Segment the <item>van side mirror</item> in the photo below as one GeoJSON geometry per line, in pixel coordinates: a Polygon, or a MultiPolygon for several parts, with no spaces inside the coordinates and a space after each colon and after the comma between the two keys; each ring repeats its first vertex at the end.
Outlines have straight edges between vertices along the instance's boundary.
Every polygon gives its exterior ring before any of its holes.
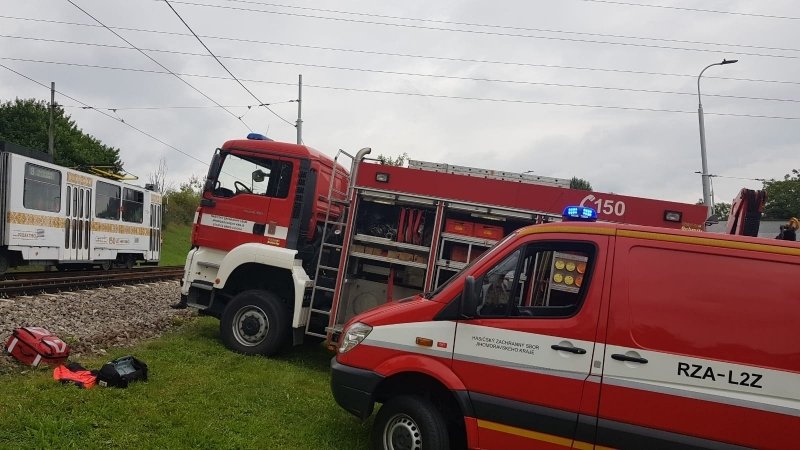
{"type": "Polygon", "coordinates": [[[461,297],[461,313],[462,317],[470,318],[477,315],[478,298],[475,294],[475,280],[473,276],[467,276],[464,283],[464,286],[461,297]]]}

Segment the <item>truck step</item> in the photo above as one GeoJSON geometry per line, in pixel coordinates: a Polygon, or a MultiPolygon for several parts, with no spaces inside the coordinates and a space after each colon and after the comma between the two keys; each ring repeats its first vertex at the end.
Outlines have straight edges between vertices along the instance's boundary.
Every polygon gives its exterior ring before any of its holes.
{"type": "Polygon", "coordinates": [[[317,267],[320,269],[335,271],[337,271],[340,269],[337,267],[333,267],[320,265],[320,266],[317,267]]]}
{"type": "Polygon", "coordinates": [[[314,313],[326,315],[330,316],[330,311],[323,310],[317,309],[312,308],[309,312],[314,313]]]}
{"type": "Polygon", "coordinates": [[[312,336],[322,338],[327,338],[327,335],[315,332],[310,331],[306,331],[306,334],[312,336]]]}
{"type": "Polygon", "coordinates": [[[335,289],[321,286],[314,286],[315,290],[319,290],[327,292],[335,292],[335,289]]]}
{"type": "Polygon", "coordinates": [[[341,246],[343,245],[336,244],[324,243],[320,244],[323,246],[335,248],[340,249],[344,248],[341,246]]]}
{"type": "Polygon", "coordinates": [[[327,332],[337,334],[342,332],[343,330],[343,324],[336,324],[338,325],[330,326],[326,327],[325,330],[327,332]]]}

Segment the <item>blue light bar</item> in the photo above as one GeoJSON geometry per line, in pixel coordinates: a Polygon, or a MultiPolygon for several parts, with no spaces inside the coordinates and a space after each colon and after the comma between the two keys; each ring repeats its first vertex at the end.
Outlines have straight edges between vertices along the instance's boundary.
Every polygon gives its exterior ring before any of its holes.
{"type": "Polygon", "coordinates": [[[260,140],[271,141],[273,140],[261,134],[257,133],[250,133],[247,135],[247,139],[252,140],[260,140]]]}
{"type": "Polygon", "coordinates": [[[563,221],[580,221],[593,222],[597,220],[597,212],[593,208],[581,206],[569,206],[564,209],[562,215],[563,221]]]}

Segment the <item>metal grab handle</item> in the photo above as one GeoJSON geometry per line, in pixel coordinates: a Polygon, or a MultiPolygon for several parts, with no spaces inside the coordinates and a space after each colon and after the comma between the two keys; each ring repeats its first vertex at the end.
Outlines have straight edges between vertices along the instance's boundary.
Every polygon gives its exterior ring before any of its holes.
{"type": "Polygon", "coordinates": [[[612,354],[611,356],[613,360],[622,361],[635,362],[637,363],[644,364],[648,363],[648,360],[644,358],[638,357],[629,356],[624,354],[612,354]]]}
{"type": "Polygon", "coordinates": [[[551,345],[552,350],[564,351],[577,354],[585,354],[586,350],[582,348],[564,346],[555,344],[556,345],[551,345]]]}

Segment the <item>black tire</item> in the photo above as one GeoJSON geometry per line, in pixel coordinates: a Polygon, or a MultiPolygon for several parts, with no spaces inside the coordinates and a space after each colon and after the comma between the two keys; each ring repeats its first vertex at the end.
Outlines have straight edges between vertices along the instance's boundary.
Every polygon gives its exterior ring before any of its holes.
{"type": "Polygon", "coordinates": [[[447,425],[444,415],[428,400],[418,396],[399,396],[390,399],[381,407],[377,414],[373,425],[371,439],[371,446],[373,450],[450,450],[450,444],[447,425]]]}
{"type": "Polygon", "coordinates": [[[278,352],[284,345],[288,337],[291,324],[289,310],[281,300],[270,291],[250,290],[237,294],[225,308],[220,323],[220,333],[223,343],[231,350],[242,354],[271,356],[278,352]]]}

